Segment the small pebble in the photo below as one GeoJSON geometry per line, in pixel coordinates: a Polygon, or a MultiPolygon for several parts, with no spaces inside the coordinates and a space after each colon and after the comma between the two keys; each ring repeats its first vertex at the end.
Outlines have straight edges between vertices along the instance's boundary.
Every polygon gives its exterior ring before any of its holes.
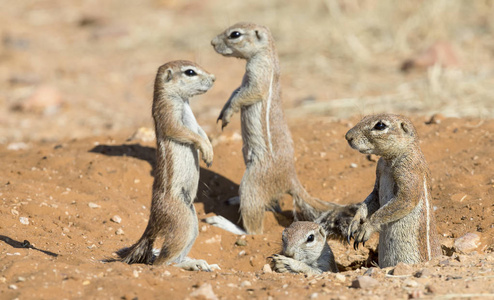
{"type": "Polygon", "coordinates": [[[355,288],[359,288],[364,289],[372,288],[380,284],[379,281],[371,277],[367,276],[358,276],[352,283],[351,287],[355,288]]]}
{"type": "Polygon", "coordinates": [[[101,206],[95,203],[91,202],[89,202],[88,205],[90,208],[101,208],[101,206]]]}
{"type": "Polygon", "coordinates": [[[20,223],[25,225],[29,225],[29,219],[25,217],[20,217],[19,219],[20,223]]]}
{"type": "Polygon", "coordinates": [[[407,287],[417,287],[419,284],[415,281],[410,279],[406,279],[404,282],[404,286],[407,287]]]}
{"type": "Polygon", "coordinates": [[[318,297],[318,293],[313,293],[310,295],[310,299],[317,299],[318,297]]]}
{"type": "Polygon", "coordinates": [[[393,271],[393,275],[398,276],[410,275],[412,272],[412,267],[409,265],[402,262],[400,262],[394,267],[393,271]]]}
{"type": "Polygon", "coordinates": [[[17,285],[13,284],[12,284],[8,286],[9,289],[16,290],[18,289],[17,285]]]}
{"type": "Polygon", "coordinates": [[[272,269],[270,265],[269,264],[265,264],[263,267],[262,271],[264,272],[262,273],[272,273],[272,269]]]}
{"type": "Polygon", "coordinates": [[[477,249],[480,245],[480,237],[478,234],[474,233],[468,233],[463,236],[458,238],[454,241],[454,247],[457,252],[462,253],[469,253],[477,249]]]}
{"type": "Polygon", "coordinates": [[[249,281],[244,281],[239,285],[242,287],[247,287],[252,286],[251,282],[249,281]]]}
{"type": "Polygon", "coordinates": [[[235,243],[237,246],[246,246],[247,244],[246,240],[244,239],[237,239],[235,243]]]}
{"type": "Polygon", "coordinates": [[[114,215],[110,220],[118,224],[120,224],[122,220],[120,216],[116,215],[114,215]]]}
{"type": "Polygon", "coordinates": [[[350,166],[350,168],[356,168],[359,166],[355,163],[351,163],[350,166]]]}
{"type": "Polygon", "coordinates": [[[171,273],[167,270],[166,269],[163,273],[164,276],[171,276],[171,273]]]}
{"type": "Polygon", "coordinates": [[[346,277],[344,275],[337,273],[335,276],[336,280],[341,281],[339,282],[344,282],[346,281],[346,277]]]}
{"type": "Polygon", "coordinates": [[[115,233],[117,235],[123,235],[124,233],[123,229],[119,228],[118,228],[115,233]]]}

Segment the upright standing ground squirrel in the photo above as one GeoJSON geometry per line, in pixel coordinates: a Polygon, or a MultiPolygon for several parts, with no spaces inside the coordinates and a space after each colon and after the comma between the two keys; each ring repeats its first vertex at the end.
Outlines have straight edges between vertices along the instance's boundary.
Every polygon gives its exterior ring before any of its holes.
{"type": "Polygon", "coordinates": [[[230,27],[214,38],[211,42],[216,52],[225,56],[239,58],[247,60],[246,71],[240,87],[235,90],[224,106],[218,119],[222,121],[222,128],[228,124],[233,114],[240,110],[243,145],[243,155],[246,168],[239,188],[240,210],[244,228],[250,234],[260,234],[263,230],[264,209],[275,207],[283,194],[288,193],[293,197],[295,204],[306,219],[313,220],[317,217],[320,211],[326,210],[332,206],[309,195],[298,180],[294,164],[294,156],[293,143],[284,115],[282,107],[279,63],[274,41],[268,28],[252,23],[239,23],[230,27]]]}
{"type": "Polygon", "coordinates": [[[294,222],[282,232],[282,241],[283,245],[282,254],[274,254],[271,258],[273,262],[273,269],[277,272],[283,273],[288,272],[293,273],[320,274],[328,271],[336,273],[338,271],[334,256],[327,242],[325,230],[319,225],[313,222],[294,222]]]}
{"type": "Polygon", "coordinates": [[[123,262],[129,263],[177,263],[177,266],[185,269],[210,271],[214,265],[209,265],[203,260],[190,259],[186,257],[190,250],[198,234],[198,222],[193,202],[197,194],[199,178],[199,162],[198,149],[202,154],[202,158],[208,166],[212,163],[213,155],[213,148],[206,134],[198,124],[189,105],[189,98],[206,92],[212,87],[215,77],[193,62],[185,61],[173,61],[161,66],[158,70],[155,82],[152,112],[155,124],[157,147],[157,159],[152,200],[148,224],[142,236],[138,242],[129,248],[123,249],[119,253],[123,262]],[[154,260],[152,247],[155,240],[162,236],[164,240],[159,256],[154,260]]]}
{"type": "Polygon", "coordinates": [[[375,231],[380,231],[378,251],[379,264],[381,268],[393,266],[400,262],[411,264],[429,260],[433,257],[441,254],[431,202],[430,183],[430,172],[420,147],[416,130],[410,120],[400,115],[384,114],[366,116],[353,128],[347,132],[346,139],[351,147],[365,154],[373,154],[381,156],[377,165],[375,186],[372,192],[365,200],[359,208],[349,227],[348,239],[355,237],[354,247],[358,247],[358,243],[365,243],[375,231]]]}

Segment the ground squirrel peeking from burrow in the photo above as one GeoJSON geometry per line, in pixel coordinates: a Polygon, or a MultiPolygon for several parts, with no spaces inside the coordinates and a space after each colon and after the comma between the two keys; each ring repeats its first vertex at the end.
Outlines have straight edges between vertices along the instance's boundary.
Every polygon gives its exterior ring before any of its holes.
{"type": "MultiPolygon", "coordinates": [[[[218,118],[222,123],[222,128],[228,124],[234,113],[240,111],[243,146],[242,150],[246,169],[239,188],[240,211],[244,229],[250,234],[259,234],[263,232],[264,212],[266,208],[277,208],[279,200],[283,194],[290,194],[294,200],[295,207],[299,208],[305,220],[314,220],[321,212],[336,207],[337,205],[321,201],[310,196],[298,180],[295,168],[293,143],[289,129],[284,117],[282,106],[279,63],[273,37],[267,27],[251,23],[239,23],[230,27],[214,38],[211,42],[216,52],[224,56],[246,59],[246,70],[240,87],[235,90],[224,106],[218,118]]],[[[235,226],[220,216],[205,219],[208,223],[227,229],[235,226]]],[[[236,233],[243,233],[240,229],[236,233]]]]}
{"type": "Polygon", "coordinates": [[[325,230],[319,225],[313,222],[294,222],[282,232],[282,240],[283,246],[281,254],[275,254],[271,257],[273,268],[276,272],[284,273],[291,272],[289,273],[319,274],[329,271],[334,273],[338,272],[337,266],[332,252],[327,242],[325,230]]]}
{"type": "Polygon", "coordinates": [[[172,61],[161,66],[157,73],[154,88],[154,96],[152,110],[155,126],[157,145],[157,158],[150,215],[147,227],[138,242],[129,248],[121,249],[118,253],[122,261],[128,263],[143,263],[147,264],[176,263],[175,266],[190,270],[197,270],[210,271],[218,266],[209,264],[203,260],[197,260],[186,257],[195,241],[198,234],[198,222],[193,202],[197,194],[199,179],[199,150],[205,163],[211,165],[213,158],[213,148],[206,134],[196,121],[189,104],[189,98],[207,92],[213,85],[215,77],[193,62],[187,61],[172,61]],[[156,239],[161,237],[165,239],[158,256],[153,249],[153,244],[156,239]]]}
{"type": "Polygon", "coordinates": [[[393,266],[400,262],[411,264],[427,261],[441,253],[433,211],[430,184],[430,172],[426,161],[420,147],[416,130],[411,121],[401,115],[385,114],[365,116],[358,124],[347,132],[346,138],[350,146],[362,153],[381,156],[377,164],[375,185],[372,192],[359,207],[349,227],[348,234],[348,242],[353,236],[355,249],[361,243],[365,243],[375,231],[379,232],[378,258],[380,268],[393,266]]]}

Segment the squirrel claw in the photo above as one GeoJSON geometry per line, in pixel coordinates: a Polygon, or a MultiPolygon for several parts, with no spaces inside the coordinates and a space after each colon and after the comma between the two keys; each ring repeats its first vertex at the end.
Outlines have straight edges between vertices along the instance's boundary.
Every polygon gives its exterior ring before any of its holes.
{"type": "Polygon", "coordinates": [[[358,242],[354,242],[354,250],[357,250],[359,245],[359,243],[358,242]]]}

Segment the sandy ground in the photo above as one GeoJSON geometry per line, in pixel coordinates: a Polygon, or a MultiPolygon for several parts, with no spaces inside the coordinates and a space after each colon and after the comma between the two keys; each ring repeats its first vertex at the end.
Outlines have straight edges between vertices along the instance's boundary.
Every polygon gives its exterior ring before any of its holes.
{"type": "Polygon", "coordinates": [[[60,299],[83,298],[113,299],[254,298],[326,299],[431,297],[440,299],[471,298],[494,298],[494,164],[491,157],[494,152],[493,33],[493,2],[431,1],[422,3],[407,1],[398,9],[389,1],[316,1],[308,3],[210,1],[206,2],[150,0],[137,5],[131,1],[18,1],[0,10],[0,200],[0,299],[60,299]],[[219,215],[238,221],[238,206],[228,207],[223,201],[236,194],[244,170],[238,115],[222,133],[215,120],[222,106],[243,75],[243,61],[219,57],[208,44],[211,38],[230,24],[246,19],[268,25],[276,38],[283,72],[284,103],[294,142],[299,179],[313,196],[343,204],[362,201],[373,188],[376,161],[349,148],[343,136],[364,114],[386,111],[410,115],[422,139],[422,148],[432,170],[433,203],[444,256],[424,264],[388,269],[371,269],[378,236],[356,251],[340,241],[330,241],[342,276],[326,274],[320,276],[282,275],[263,271],[268,256],[281,250],[281,230],[290,223],[291,200],[288,196],[282,200],[283,214],[265,213],[265,235],[235,236],[201,222],[206,216],[219,215]],[[141,126],[151,127],[150,108],[153,78],[158,65],[173,59],[193,59],[218,76],[214,89],[192,101],[193,111],[214,144],[214,165],[209,169],[202,165],[197,207],[200,234],[189,256],[220,264],[221,270],[210,273],[183,271],[172,266],[130,265],[100,262],[138,239],[146,226],[149,210],[155,150],[154,141],[126,140],[141,126]],[[401,63],[440,41],[447,41],[460,63],[437,61],[435,66],[417,67],[406,73],[400,72],[401,63]],[[475,248],[462,254],[454,242],[469,232],[481,237],[475,248]],[[353,280],[367,271],[378,283],[375,287],[351,288],[353,280]],[[443,112],[439,123],[426,124],[435,112],[443,112]],[[238,239],[245,239],[247,245],[239,247],[238,239]]]}

